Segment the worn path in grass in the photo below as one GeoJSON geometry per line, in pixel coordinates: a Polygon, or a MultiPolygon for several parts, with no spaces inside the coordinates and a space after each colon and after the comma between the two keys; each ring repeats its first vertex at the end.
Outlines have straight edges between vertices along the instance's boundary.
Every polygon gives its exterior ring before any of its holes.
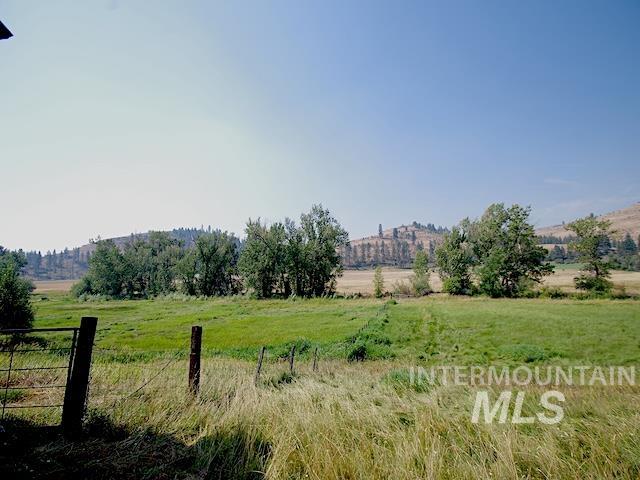
{"type": "Polygon", "coordinates": [[[472,364],[533,362],[629,364],[640,361],[640,301],[593,300],[589,301],[532,299],[504,300],[434,296],[422,299],[402,299],[395,305],[372,299],[353,300],[333,299],[259,301],[240,298],[202,300],[157,300],[78,302],[63,295],[51,295],[48,300],[35,301],[37,308],[36,327],[76,325],[82,315],[94,315],[100,318],[96,344],[102,348],[149,350],[182,350],[187,348],[191,324],[204,326],[203,350],[207,353],[219,353],[239,357],[252,357],[259,346],[264,345],[284,351],[293,341],[308,347],[319,345],[325,356],[344,358],[354,346],[363,345],[368,358],[398,358],[429,363],[472,364]]]}

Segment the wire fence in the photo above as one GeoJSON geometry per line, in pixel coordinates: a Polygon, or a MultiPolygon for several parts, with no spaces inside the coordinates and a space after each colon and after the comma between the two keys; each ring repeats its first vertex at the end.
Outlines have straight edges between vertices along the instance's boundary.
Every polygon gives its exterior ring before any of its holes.
{"type": "MultiPolygon", "coordinates": [[[[74,358],[80,364],[84,330],[76,327],[63,328],[12,330],[0,330],[0,392],[2,403],[1,422],[8,416],[23,416],[40,425],[63,424],[69,387],[73,383],[72,368],[75,376],[74,358]],[[55,413],[37,413],[43,410],[55,413]]],[[[87,346],[91,346],[86,363],[88,370],[83,384],[86,394],[76,408],[84,414],[87,407],[107,409],[116,408],[128,399],[140,398],[146,401],[145,395],[166,394],[172,392],[183,396],[189,390],[197,395],[199,387],[193,388],[192,362],[194,354],[193,338],[170,349],[154,349],[116,348],[102,345],[92,337],[87,346]]],[[[288,354],[263,347],[256,349],[257,370],[252,373],[250,363],[241,369],[248,378],[255,377],[255,386],[277,385],[290,380],[301,371],[317,372],[318,348],[311,349],[307,345],[304,357],[309,359],[308,365],[296,363],[302,350],[297,351],[294,344],[288,354]]],[[[197,349],[197,377],[200,384],[200,343],[197,349]]],[[[202,379],[205,389],[209,388],[206,376],[202,379]]],[[[238,371],[238,364],[233,364],[234,371],[238,371]]]]}
{"type": "Polygon", "coordinates": [[[49,409],[58,411],[63,407],[65,390],[68,383],[79,329],[75,327],[64,328],[14,329],[0,330],[0,383],[2,408],[0,419],[1,422],[10,411],[14,417],[17,411],[24,411],[31,415],[33,409],[49,409]]]}

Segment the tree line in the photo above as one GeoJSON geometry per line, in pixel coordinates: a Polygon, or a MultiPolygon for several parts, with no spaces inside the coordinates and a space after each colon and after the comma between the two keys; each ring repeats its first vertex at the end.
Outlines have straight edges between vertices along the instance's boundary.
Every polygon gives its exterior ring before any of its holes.
{"type": "MultiPolygon", "coordinates": [[[[29,251],[25,252],[19,251],[26,259],[26,263],[22,269],[22,273],[29,278],[36,280],[74,280],[82,276],[87,272],[92,251],[84,248],[76,248],[70,249],[66,248],[60,251],[48,251],[44,254],[40,251],[29,251]]],[[[180,241],[185,248],[193,246],[197,237],[204,233],[211,233],[212,228],[202,226],[198,228],[175,228],[169,232],[170,237],[180,241]]],[[[114,243],[119,247],[134,241],[138,238],[147,238],[150,233],[142,233],[113,239],[114,243]]],[[[98,240],[90,240],[90,243],[97,243],[98,240]]]]}
{"type": "Polygon", "coordinates": [[[301,215],[299,224],[289,219],[268,225],[258,220],[249,220],[246,227],[246,239],[242,242],[235,235],[217,230],[204,232],[197,236],[192,246],[186,247],[183,242],[164,232],[151,232],[147,238],[135,238],[120,248],[111,240],[99,240],[90,259],[87,273],[73,289],[75,296],[102,295],[117,298],[130,298],[147,297],[179,291],[188,295],[219,296],[248,292],[260,298],[295,295],[305,297],[329,295],[335,292],[336,278],[342,271],[339,251],[348,241],[348,234],[331,214],[320,205],[314,205],[309,212],[301,215]]]}
{"type": "MultiPolygon", "coordinates": [[[[609,231],[600,238],[600,244],[599,248],[603,255],[606,256],[611,267],[619,270],[640,271],[640,259],[638,246],[640,243],[640,235],[636,242],[628,232],[621,238],[612,238],[612,235],[616,233],[609,231]]],[[[551,236],[546,236],[538,237],[541,244],[554,244],[553,248],[548,251],[547,256],[547,260],[557,263],[573,263],[579,261],[580,255],[575,246],[579,239],[576,235],[572,235],[562,238],[551,236]]],[[[595,216],[591,215],[587,218],[595,218],[595,216]]]]}
{"type": "MultiPolygon", "coordinates": [[[[443,291],[454,294],[466,294],[481,293],[496,297],[510,297],[519,296],[531,291],[531,287],[553,272],[546,249],[540,245],[535,235],[533,226],[528,222],[530,208],[517,205],[507,208],[502,204],[494,204],[487,209],[480,219],[473,221],[465,219],[444,237],[444,241],[436,250],[436,261],[443,283],[443,291]]],[[[572,234],[568,248],[575,260],[583,264],[582,270],[574,280],[577,289],[600,293],[611,292],[610,270],[617,265],[621,258],[629,262],[639,262],[637,243],[628,234],[613,247],[610,238],[615,232],[611,230],[611,223],[591,215],[565,225],[572,234]]]]}

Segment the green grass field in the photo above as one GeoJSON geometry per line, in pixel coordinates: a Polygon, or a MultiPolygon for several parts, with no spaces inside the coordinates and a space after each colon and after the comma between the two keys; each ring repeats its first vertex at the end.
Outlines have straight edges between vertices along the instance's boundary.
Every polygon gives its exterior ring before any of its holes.
{"type": "MultiPolygon", "coordinates": [[[[5,424],[9,433],[0,454],[0,475],[20,473],[23,478],[216,479],[220,478],[317,479],[409,479],[508,478],[635,479],[640,477],[640,388],[636,386],[563,387],[565,417],[559,424],[472,423],[470,418],[478,387],[440,384],[419,387],[408,381],[408,368],[421,365],[640,365],[640,302],[631,300],[500,300],[438,296],[394,302],[371,299],[332,299],[259,301],[242,298],[199,300],[167,299],[78,303],[64,294],[49,294],[46,300],[36,295],[36,327],[77,325],[83,314],[99,317],[85,438],[74,443],[43,435],[10,437],[19,419],[5,424]],[[190,327],[195,323],[204,326],[204,355],[200,396],[194,399],[186,388],[187,355],[190,327]],[[270,353],[257,386],[253,382],[256,354],[262,344],[270,353]],[[284,356],[293,342],[302,353],[291,377],[284,356]],[[309,354],[316,345],[321,349],[319,371],[312,371],[309,354]],[[349,353],[364,346],[368,361],[347,362],[349,353]]],[[[535,415],[544,386],[526,385],[517,388],[526,394],[522,415],[535,415]]],[[[11,401],[37,403],[61,400],[35,389],[19,391],[11,401]]],[[[44,372],[26,375],[22,380],[33,385],[62,383],[64,373],[44,372]]],[[[58,364],[63,358],[53,355],[29,354],[14,364],[58,364]]],[[[57,412],[24,411],[28,425],[57,421],[57,412]]],[[[493,400],[503,387],[489,387],[493,400]]]]}
{"type": "Polygon", "coordinates": [[[306,351],[317,345],[326,357],[345,358],[351,345],[355,343],[367,345],[371,358],[395,358],[436,363],[475,364],[520,362],[522,345],[537,353],[533,361],[629,364],[640,360],[640,303],[636,301],[584,300],[509,300],[505,299],[432,297],[421,299],[404,299],[395,304],[373,299],[334,300],[330,299],[257,301],[243,298],[178,300],[169,299],[126,301],[79,302],[64,295],[54,295],[37,302],[36,327],[47,327],[77,325],[82,315],[98,316],[99,322],[96,343],[98,347],[141,351],[176,350],[187,349],[192,325],[203,325],[203,349],[206,355],[217,354],[243,358],[253,358],[262,344],[274,351],[285,352],[293,342],[306,351]]]}

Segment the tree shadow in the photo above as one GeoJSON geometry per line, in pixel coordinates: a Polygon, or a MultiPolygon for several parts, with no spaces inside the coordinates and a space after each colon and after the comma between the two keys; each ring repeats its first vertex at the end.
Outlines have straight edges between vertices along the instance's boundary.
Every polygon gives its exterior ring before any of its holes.
{"type": "Polygon", "coordinates": [[[263,479],[271,449],[269,443],[243,429],[203,437],[193,445],[188,445],[171,435],[159,434],[148,429],[141,431],[130,431],[114,424],[106,417],[93,415],[87,423],[84,435],[79,441],[66,441],[57,427],[40,427],[27,421],[18,419],[4,419],[0,436],[0,477],[15,480],[37,479],[66,480],[146,479],[163,480],[189,478],[206,480],[221,479],[263,479]]]}

